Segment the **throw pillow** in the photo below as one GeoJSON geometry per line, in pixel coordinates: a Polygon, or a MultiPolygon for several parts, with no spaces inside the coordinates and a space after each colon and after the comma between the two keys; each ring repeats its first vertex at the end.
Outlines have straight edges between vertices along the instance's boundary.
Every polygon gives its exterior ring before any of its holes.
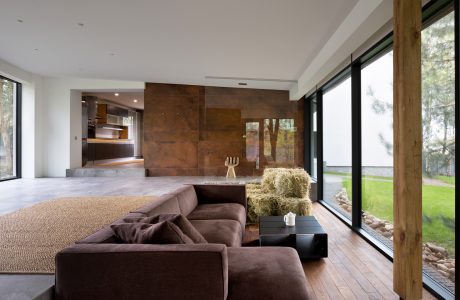
{"type": "Polygon", "coordinates": [[[153,224],[164,221],[169,221],[173,223],[180,228],[182,232],[190,238],[194,243],[198,244],[202,244],[207,243],[206,239],[202,236],[200,232],[195,228],[187,218],[180,214],[161,214],[150,217],[146,217],[125,219],[124,222],[137,222],[144,223],[153,224]]]}
{"type": "Polygon", "coordinates": [[[193,244],[193,241],[181,231],[179,227],[173,223],[168,221],[163,221],[155,224],[141,223],[124,223],[111,225],[111,228],[118,239],[125,243],[154,244],[193,244]]]}

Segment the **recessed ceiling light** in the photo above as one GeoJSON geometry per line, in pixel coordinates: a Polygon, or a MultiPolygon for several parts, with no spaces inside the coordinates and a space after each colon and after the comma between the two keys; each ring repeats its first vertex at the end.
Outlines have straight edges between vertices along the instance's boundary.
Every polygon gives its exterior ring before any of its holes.
{"type": "Polygon", "coordinates": [[[136,99],[134,99],[133,102],[136,103],[139,101],[136,99]]]}
{"type": "Polygon", "coordinates": [[[39,49],[37,48],[35,48],[34,51],[39,51],[39,49]]]}
{"type": "Polygon", "coordinates": [[[21,19],[17,19],[17,22],[22,23],[23,23],[23,20],[21,19]]]}
{"type": "Polygon", "coordinates": [[[84,26],[84,23],[80,22],[76,24],[79,26],[82,27],[84,26]]]}
{"type": "Polygon", "coordinates": [[[244,82],[239,82],[238,85],[242,86],[246,86],[248,84],[244,82]]]}
{"type": "Polygon", "coordinates": [[[114,93],[115,96],[119,96],[119,93],[114,93]]]}

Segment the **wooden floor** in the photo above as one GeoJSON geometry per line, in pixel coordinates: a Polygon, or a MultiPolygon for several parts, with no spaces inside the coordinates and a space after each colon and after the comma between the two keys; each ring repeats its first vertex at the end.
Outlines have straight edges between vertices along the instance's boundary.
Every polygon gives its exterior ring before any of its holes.
{"type": "MultiPolygon", "coordinates": [[[[313,203],[313,213],[328,234],[329,258],[302,262],[307,279],[307,287],[312,299],[399,299],[398,295],[393,292],[392,284],[392,263],[374,248],[318,203],[313,203]]],[[[423,299],[437,299],[427,291],[423,290],[423,299]]],[[[250,235],[254,235],[256,229],[248,229],[254,232],[250,235]]]]}

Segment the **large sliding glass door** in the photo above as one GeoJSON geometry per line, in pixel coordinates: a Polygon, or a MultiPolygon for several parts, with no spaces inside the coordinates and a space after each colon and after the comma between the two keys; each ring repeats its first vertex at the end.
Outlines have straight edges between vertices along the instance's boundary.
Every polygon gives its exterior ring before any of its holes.
{"type": "Polygon", "coordinates": [[[18,99],[20,84],[6,78],[0,76],[0,158],[0,181],[19,177],[18,162],[19,164],[18,149],[18,141],[19,143],[18,130],[18,99]]]}

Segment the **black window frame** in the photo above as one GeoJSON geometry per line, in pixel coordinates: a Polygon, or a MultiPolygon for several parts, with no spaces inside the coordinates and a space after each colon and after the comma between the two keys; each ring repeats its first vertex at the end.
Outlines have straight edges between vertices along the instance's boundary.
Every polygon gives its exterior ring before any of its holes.
{"type": "Polygon", "coordinates": [[[15,160],[16,166],[16,176],[4,179],[0,179],[0,183],[1,182],[18,179],[22,177],[22,149],[21,145],[22,137],[22,132],[21,128],[22,122],[22,84],[19,82],[10,78],[0,75],[0,80],[7,80],[16,83],[16,97],[15,101],[16,105],[16,124],[14,125],[16,130],[16,151],[15,155],[16,161],[15,160]]]}
{"type": "MultiPolygon", "coordinates": [[[[317,194],[317,201],[391,261],[393,261],[393,251],[362,228],[362,142],[361,131],[362,127],[361,116],[361,70],[371,63],[392,50],[393,44],[393,30],[356,59],[352,59],[351,63],[324,84],[305,97],[305,106],[309,115],[305,114],[305,124],[310,124],[304,128],[311,132],[305,133],[305,137],[311,138],[312,120],[307,120],[307,116],[312,117],[310,103],[314,99],[316,99],[317,109],[317,194]],[[333,207],[323,200],[323,118],[322,99],[325,92],[339,84],[347,78],[347,74],[351,76],[352,110],[352,191],[352,220],[348,219],[333,207]]],[[[432,0],[422,8],[422,27],[425,28],[454,9],[455,19],[455,125],[457,129],[459,124],[460,112],[459,88],[460,82],[459,26],[460,20],[460,0],[432,0]]],[[[455,284],[455,296],[427,275],[423,273],[423,286],[437,297],[448,299],[454,299],[458,291],[455,284]]],[[[460,203],[459,191],[459,176],[457,170],[459,170],[459,156],[460,146],[459,131],[455,130],[455,152],[456,156],[455,165],[455,202],[460,203]]],[[[305,154],[306,170],[312,172],[312,161],[305,154]]],[[[458,231],[455,230],[455,257],[458,257],[458,231]]],[[[305,148],[311,158],[309,145],[310,139],[305,141],[305,148]]],[[[459,205],[455,205],[456,216],[460,214],[459,205]]],[[[455,227],[459,228],[459,221],[456,217],[455,227]]],[[[458,278],[457,270],[454,277],[458,278]]]]}

